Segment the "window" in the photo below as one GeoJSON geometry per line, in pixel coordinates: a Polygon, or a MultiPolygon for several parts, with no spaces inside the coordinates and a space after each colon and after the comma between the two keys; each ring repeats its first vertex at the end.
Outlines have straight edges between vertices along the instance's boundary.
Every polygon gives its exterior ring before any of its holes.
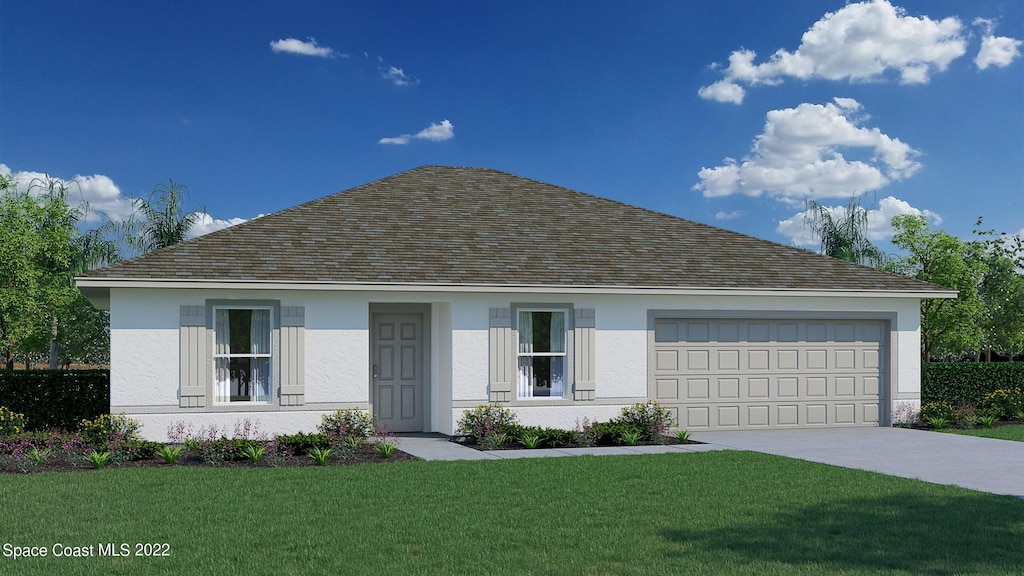
{"type": "Polygon", "coordinates": [[[269,403],[271,399],[272,384],[271,371],[271,310],[267,308],[215,308],[215,335],[214,366],[216,387],[214,401],[218,403],[269,403]]]}
{"type": "Polygon", "coordinates": [[[562,310],[527,310],[519,309],[518,314],[518,333],[519,337],[518,358],[518,398],[533,398],[542,397],[559,398],[564,397],[566,388],[567,356],[566,349],[566,312],[562,310]]]}

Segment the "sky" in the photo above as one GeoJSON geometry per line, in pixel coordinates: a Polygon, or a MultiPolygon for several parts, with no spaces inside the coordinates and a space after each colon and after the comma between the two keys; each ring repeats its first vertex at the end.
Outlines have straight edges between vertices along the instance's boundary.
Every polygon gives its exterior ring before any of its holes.
{"type": "Polygon", "coordinates": [[[427,164],[491,168],[789,245],[817,248],[803,217],[809,200],[837,208],[856,195],[869,210],[869,239],[889,253],[893,214],[923,214],[932,226],[968,240],[979,216],[987,229],[1024,235],[1024,0],[785,1],[713,0],[665,1],[215,2],[3,0],[0,4],[0,172],[15,178],[22,188],[44,175],[70,182],[73,195],[114,220],[127,217],[132,202],[171,180],[189,189],[188,205],[203,211],[198,235],[427,164]]]}

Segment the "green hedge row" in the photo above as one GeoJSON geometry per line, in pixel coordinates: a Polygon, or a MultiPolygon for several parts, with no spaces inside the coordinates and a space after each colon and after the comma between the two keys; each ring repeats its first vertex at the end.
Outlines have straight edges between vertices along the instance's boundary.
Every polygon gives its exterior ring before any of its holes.
{"type": "Polygon", "coordinates": [[[1024,362],[979,363],[975,362],[933,362],[922,364],[922,386],[921,395],[922,403],[942,401],[955,406],[968,403],[978,404],[984,396],[997,389],[1017,389],[1024,390],[1024,362]]]}
{"type": "Polygon", "coordinates": [[[76,430],[82,419],[92,419],[109,412],[110,400],[109,370],[29,370],[25,371],[0,371],[0,405],[27,416],[27,430],[44,430],[53,428],[76,430]]]}

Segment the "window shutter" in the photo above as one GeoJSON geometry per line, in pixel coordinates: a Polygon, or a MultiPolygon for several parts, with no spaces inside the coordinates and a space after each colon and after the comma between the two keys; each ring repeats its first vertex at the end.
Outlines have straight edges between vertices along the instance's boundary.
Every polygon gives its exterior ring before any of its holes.
{"type": "Polygon", "coordinates": [[[512,400],[515,372],[515,356],[510,308],[491,308],[490,312],[489,333],[489,402],[508,402],[512,400]]]}
{"type": "Polygon", "coordinates": [[[595,400],[595,342],[596,324],[595,309],[575,309],[574,326],[573,353],[574,375],[575,379],[573,397],[577,401],[595,400]]]}
{"type": "Polygon", "coordinates": [[[282,306],[281,310],[280,335],[280,391],[281,405],[286,406],[304,405],[304,307],[298,306],[292,307],[282,306]]]}
{"type": "Polygon", "coordinates": [[[180,391],[180,407],[205,407],[210,377],[210,368],[208,364],[206,317],[204,306],[181,306],[179,327],[180,357],[179,377],[180,391]]]}

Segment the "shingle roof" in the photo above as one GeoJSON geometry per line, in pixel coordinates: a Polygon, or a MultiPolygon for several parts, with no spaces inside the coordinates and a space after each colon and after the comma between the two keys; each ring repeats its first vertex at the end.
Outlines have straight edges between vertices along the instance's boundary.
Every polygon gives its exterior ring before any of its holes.
{"type": "Polygon", "coordinates": [[[944,288],[841,261],[783,245],[489,169],[424,166],[288,209],[83,275],[91,279],[178,280],[437,284],[697,288],[729,288],[949,292],[944,288]]]}

